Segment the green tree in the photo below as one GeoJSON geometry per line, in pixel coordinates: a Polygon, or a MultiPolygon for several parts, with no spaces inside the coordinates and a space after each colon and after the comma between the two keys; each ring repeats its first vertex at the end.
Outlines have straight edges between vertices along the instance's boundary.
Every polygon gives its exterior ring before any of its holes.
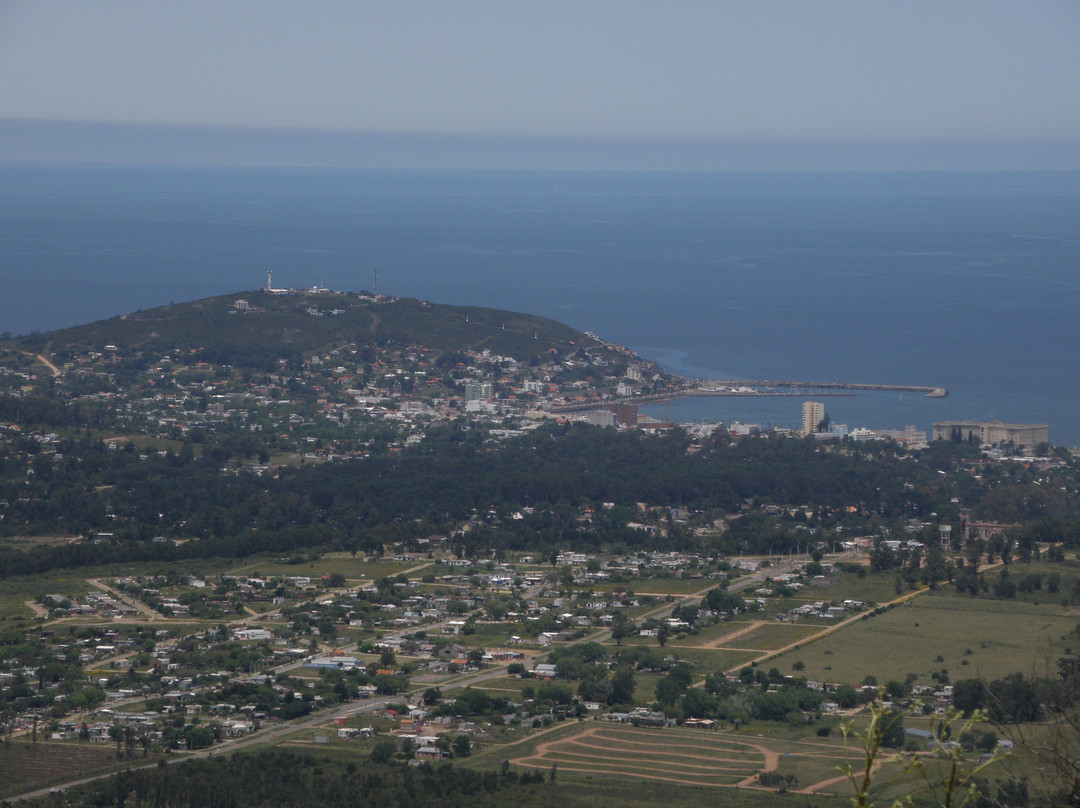
{"type": "Polygon", "coordinates": [[[455,756],[460,757],[466,757],[470,755],[471,751],[471,743],[468,736],[463,734],[455,737],[453,744],[453,751],[455,756]]]}
{"type": "Polygon", "coordinates": [[[635,678],[633,668],[628,665],[621,665],[615,672],[612,678],[612,684],[609,699],[609,704],[632,704],[635,688],[635,678]]]}
{"type": "Polygon", "coordinates": [[[371,752],[371,758],[374,763],[385,763],[391,760],[396,753],[397,749],[395,743],[389,740],[380,740],[374,746],[371,752]]]}
{"type": "Polygon", "coordinates": [[[621,641],[630,633],[630,622],[624,613],[620,612],[616,616],[612,623],[611,634],[612,638],[616,641],[616,646],[621,646],[621,641]]]}
{"type": "Polygon", "coordinates": [[[681,695],[684,690],[669,676],[665,676],[658,680],[655,687],[655,694],[657,701],[666,706],[674,705],[681,695]]]}
{"type": "Polygon", "coordinates": [[[947,562],[942,548],[939,543],[935,542],[930,545],[928,550],[925,563],[922,569],[922,580],[932,589],[936,589],[939,582],[946,580],[948,576],[947,562]]]}
{"type": "Polygon", "coordinates": [[[715,718],[719,707],[716,697],[698,688],[691,688],[683,694],[680,704],[684,715],[689,718],[715,718]]]}
{"type": "Polygon", "coordinates": [[[671,634],[671,630],[666,622],[660,624],[657,630],[657,640],[660,647],[664,647],[671,634]]]}
{"type": "Polygon", "coordinates": [[[858,703],[858,693],[852,685],[845,684],[836,689],[835,695],[835,699],[837,703],[841,708],[848,709],[855,707],[858,703]]]}

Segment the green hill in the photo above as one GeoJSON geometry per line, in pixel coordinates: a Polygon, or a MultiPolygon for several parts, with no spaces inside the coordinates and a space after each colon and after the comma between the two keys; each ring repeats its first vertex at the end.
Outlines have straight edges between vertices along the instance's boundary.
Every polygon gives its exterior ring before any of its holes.
{"type": "Polygon", "coordinates": [[[358,346],[416,345],[441,352],[484,349],[520,360],[556,353],[562,355],[583,347],[599,347],[600,343],[571,328],[543,317],[491,309],[434,304],[414,299],[373,299],[370,295],[330,292],[312,292],[275,296],[262,291],[248,291],[140,311],[84,325],[18,338],[7,343],[12,347],[36,353],[48,352],[60,359],[114,347],[118,355],[157,357],[179,351],[195,354],[198,360],[242,367],[267,368],[279,359],[296,359],[352,343],[358,346]]]}

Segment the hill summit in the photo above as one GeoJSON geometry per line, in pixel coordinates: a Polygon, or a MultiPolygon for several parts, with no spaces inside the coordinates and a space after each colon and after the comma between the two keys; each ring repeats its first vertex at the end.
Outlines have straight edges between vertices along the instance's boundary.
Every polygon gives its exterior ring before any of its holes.
{"type": "Polygon", "coordinates": [[[157,357],[180,350],[208,363],[267,370],[283,359],[293,361],[349,344],[361,347],[420,346],[442,353],[485,350],[521,361],[568,355],[584,349],[605,349],[602,341],[547,318],[486,308],[437,304],[421,300],[315,289],[276,295],[265,290],[247,291],[143,310],[84,325],[17,338],[14,346],[33,353],[49,353],[60,359],[89,351],[116,351],[125,356],[157,357]]]}

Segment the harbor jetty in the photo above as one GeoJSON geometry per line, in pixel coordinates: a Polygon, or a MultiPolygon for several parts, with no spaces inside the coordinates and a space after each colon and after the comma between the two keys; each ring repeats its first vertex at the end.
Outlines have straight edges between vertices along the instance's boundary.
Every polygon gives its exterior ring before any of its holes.
{"type": "Polygon", "coordinates": [[[912,385],[895,385],[829,382],[785,381],[787,380],[731,380],[729,381],[715,381],[711,384],[718,386],[740,386],[758,388],[804,388],[816,391],[831,390],[854,391],[911,392],[922,393],[929,398],[943,398],[948,396],[948,390],[943,387],[936,387],[912,385]]]}
{"type": "Polygon", "coordinates": [[[721,397],[830,397],[855,396],[859,391],[876,392],[907,392],[920,393],[929,398],[943,398],[948,396],[947,388],[915,385],[897,385],[838,382],[818,382],[783,380],[711,380],[707,382],[686,379],[687,386],[661,393],[630,396],[578,402],[550,407],[549,411],[553,413],[581,412],[623,404],[643,405],[663,403],[686,398],[721,397]]]}

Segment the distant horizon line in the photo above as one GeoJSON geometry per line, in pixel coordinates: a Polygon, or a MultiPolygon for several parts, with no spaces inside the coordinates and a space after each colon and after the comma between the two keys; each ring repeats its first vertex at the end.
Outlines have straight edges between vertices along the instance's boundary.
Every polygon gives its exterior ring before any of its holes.
{"type": "Polygon", "coordinates": [[[78,121],[59,121],[0,118],[0,162],[267,168],[344,168],[370,170],[460,170],[701,172],[950,171],[1080,171],[1080,141],[1040,141],[768,139],[730,138],[381,132],[78,121]]]}

